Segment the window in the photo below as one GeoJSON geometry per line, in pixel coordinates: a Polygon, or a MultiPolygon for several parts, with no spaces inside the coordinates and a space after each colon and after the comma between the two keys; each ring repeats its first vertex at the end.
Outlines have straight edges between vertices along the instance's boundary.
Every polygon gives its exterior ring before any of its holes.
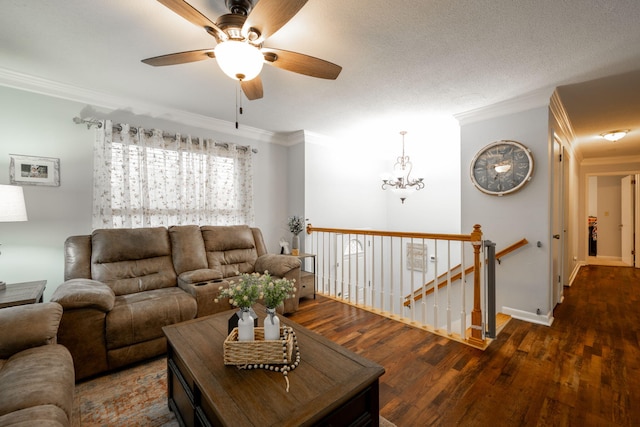
{"type": "Polygon", "coordinates": [[[160,131],[147,131],[123,125],[110,131],[110,125],[105,125],[104,131],[100,132],[97,139],[94,169],[94,228],[165,226],[177,224],[218,225],[253,224],[251,149],[225,144],[221,146],[210,140],[205,141],[177,135],[168,137],[160,131]]]}

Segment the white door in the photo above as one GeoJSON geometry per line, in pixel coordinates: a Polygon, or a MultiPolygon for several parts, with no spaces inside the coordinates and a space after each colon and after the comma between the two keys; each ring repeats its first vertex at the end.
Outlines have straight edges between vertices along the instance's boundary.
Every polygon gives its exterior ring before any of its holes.
{"type": "Polygon", "coordinates": [[[629,175],[621,179],[621,221],[620,225],[621,237],[621,259],[623,263],[630,266],[634,266],[634,217],[633,188],[632,184],[633,176],[629,175]]]}
{"type": "Polygon", "coordinates": [[[562,276],[563,272],[562,263],[563,259],[562,254],[562,247],[564,234],[563,231],[563,199],[562,195],[563,183],[563,179],[562,175],[563,171],[561,157],[562,148],[558,140],[554,139],[554,158],[553,193],[552,245],[552,284],[551,288],[552,298],[552,310],[558,303],[562,302],[563,292],[563,287],[562,276]]]}

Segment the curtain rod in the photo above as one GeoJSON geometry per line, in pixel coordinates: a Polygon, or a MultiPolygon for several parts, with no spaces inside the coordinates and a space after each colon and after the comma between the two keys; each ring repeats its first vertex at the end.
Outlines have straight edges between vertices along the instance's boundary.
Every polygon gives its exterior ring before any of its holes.
{"type": "MultiPolygon", "coordinates": [[[[79,117],[74,117],[73,122],[77,124],[86,124],[88,129],[95,125],[99,130],[103,125],[102,121],[93,119],[83,119],[79,117]]],[[[236,149],[245,151],[249,149],[254,153],[258,154],[258,150],[249,146],[236,145],[236,149]]],[[[214,141],[215,146],[222,147],[229,149],[229,144],[214,141]]],[[[121,132],[122,130],[122,124],[115,124],[111,127],[116,131],[121,132]]],[[[177,134],[172,134],[165,132],[161,136],[171,138],[176,138],[177,134]]],[[[136,127],[132,127],[130,130],[135,133],[139,132],[136,127]]],[[[149,136],[152,135],[150,131],[144,133],[149,136]]],[[[198,138],[201,139],[205,138],[198,138]]]]}

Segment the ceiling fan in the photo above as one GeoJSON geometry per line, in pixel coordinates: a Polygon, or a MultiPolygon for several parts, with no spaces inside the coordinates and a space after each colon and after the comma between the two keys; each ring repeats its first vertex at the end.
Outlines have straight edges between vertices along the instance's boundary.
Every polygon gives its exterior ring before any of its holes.
{"type": "Polygon", "coordinates": [[[174,53],[145,59],[141,62],[155,66],[162,66],[186,63],[215,58],[223,71],[230,77],[239,81],[242,90],[249,100],[259,99],[263,97],[263,87],[259,74],[264,63],[286,70],[309,76],[327,79],[336,79],[341,71],[341,67],[330,62],[300,53],[263,46],[264,41],[288,22],[306,4],[308,0],[258,0],[254,6],[254,0],[225,0],[225,4],[231,13],[220,16],[214,23],[184,0],[157,0],[163,5],[190,22],[200,27],[216,39],[217,45],[213,48],[174,53]]]}

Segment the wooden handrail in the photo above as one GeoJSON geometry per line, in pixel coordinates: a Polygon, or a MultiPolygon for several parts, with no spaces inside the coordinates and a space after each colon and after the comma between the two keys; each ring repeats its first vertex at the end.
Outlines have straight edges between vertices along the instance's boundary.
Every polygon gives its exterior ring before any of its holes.
{"type": "MultiPolygon", "coordinates": [[[[528,244],[528,240],[524,238],[519,241],[496,253],[496,259],[498,260],[502,257],[528,244]]],[[[435,280],[431,280],[418,290],[414,291],[413,296],[414,301],[420,300],[423,296],[423,292],[422,289],[426,287],[428,288],[424,293],[425,296],[434,292],[433,283],[434,285],[435,280]]],[[[448,282],[447,275],[452,272],[461,268],[461,264],[458,264],[445,273],[441,274],[438,278],[439,281],[438,286],[439,289],[447,285],[448,282]]],[[[450,277],[452,282],[462,278],[462,273],[459,272],[450,277]]],[[[405,298],[404,306],[409,306],[411,303],[411,295],[407,295],[405,298]]],[[[474,271],[475,266],[470,266],[465,271],[465,276],[474,271]]]]}
{"type": "Polygon", "coordinates": [[[498,262],[500,262],[500,258],[508,254],[509,253],[514,251],[528,244],[528,239],[524,238],[519,241],[496,253],[495,257],[498,262]]]}
{"type": "Polygon", "coordinates": [[[474,239],[472,234],[439,234],[427,233],[405,232],[382,231],[376,230],[352,229],[324,228],[313,227],[310,223],[306,228],[307,234],[311,234],[314,232],[325,232],[341,234],[372,235],[378,236],[410,238],[425,239],[442,240],[465,241],[473,241],[474,239]]]}

